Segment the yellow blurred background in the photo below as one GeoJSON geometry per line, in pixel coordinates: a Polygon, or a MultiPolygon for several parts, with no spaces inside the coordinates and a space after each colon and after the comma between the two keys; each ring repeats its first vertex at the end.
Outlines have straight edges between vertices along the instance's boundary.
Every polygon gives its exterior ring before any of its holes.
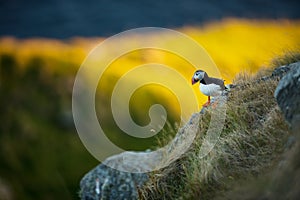
{"type": "MultiPolygon", "coordinates": [[[[244,72],[255,73],[260,68],[269,66],[272,59],[288,52],[298,51],[300,42],[300,22],[288,20],[254,20],[232,19],[225,19],[220,22],[210,23],[200,27],[184,27],[176,30],[188,35],[200,44],[208,53],[216,64],[227,84],[229,84],[238,73],[244,72]]],[[[73,74],[79,67],[88,54],[94,47],[102,42],[106,38],[74,38],[66,40],[46,39],[41,38],[25,39],[18,39],[11,37],[5,37],[0,39],[0,51],[1,55],[5,54],[12,55],[15,59],[20,69],[25,68],[27,63],[33,58],[43,58],[43,67],[50,73],[69,73],[70,67],[73,74]],[[53,64],[58,61],[60,64],[53,64]]],[[[167,52],[156,50],[139,50],[123,56],[114,61],[109,68],[106,75],[115,78],[119,77],[133,67],[147,63],[155,62],[167,65],[179,71],[189,81],[194,72],[187,61],[177,56],[167,52]]],[[[194,87],[195,91],[198,95],[200,104],[206,100],[198,93],[198,87],[194,87]]],[[[168,43],[182,45],[183,49],[186,44],[180,44],[181,41],[172,40],[168,43]]],[[[155,42],[161,42],[157,36],[155,42]]],[[[113,49],[108,49],[108,51],[113,51],[113,49]]],[[[201,68],[201,66],[196,67],[201,68]]]]}

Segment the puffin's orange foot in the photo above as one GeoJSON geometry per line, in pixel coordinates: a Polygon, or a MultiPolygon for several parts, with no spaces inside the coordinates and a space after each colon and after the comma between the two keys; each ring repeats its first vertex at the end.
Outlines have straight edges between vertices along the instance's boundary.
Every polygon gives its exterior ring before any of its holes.
{"type": "Polygon", "coordinates": [[[208,107],[210,105],[210,101],[207,101],[206,103],[202,105],[204,107],[208,107]]]}

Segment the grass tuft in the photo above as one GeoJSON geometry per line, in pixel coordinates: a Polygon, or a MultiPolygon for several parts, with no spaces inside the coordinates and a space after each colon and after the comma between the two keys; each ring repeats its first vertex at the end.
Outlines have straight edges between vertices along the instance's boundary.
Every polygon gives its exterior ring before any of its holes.
{"type": "Polygon", "coordinates": [[[274,68],[278,67],[292,63],[294,63],[300,61],[300,52],[296,51],[287,51],[281,56],[275,57],[271,62],[271,66],[274,68]]]}

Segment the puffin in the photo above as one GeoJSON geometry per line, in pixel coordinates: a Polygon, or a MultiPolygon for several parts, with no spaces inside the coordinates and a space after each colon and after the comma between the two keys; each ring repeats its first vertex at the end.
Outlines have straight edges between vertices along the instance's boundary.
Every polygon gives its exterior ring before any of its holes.
{"type": "Polygon", "coordinates": [[[213,97],[219,96],[221,95],[223,90],[225,90],[224,80],[216,78],[210,77],[208,75],[205,71],[201,70],[197,70],[194,74],[192,78],[192,85],[193,85],[199,81],[200,83],[199,89],[204,95],[208,96],[208,101],[202,106],[205,107],[206,107],[210,105],[210,100],[211,95],[213,97]]]}

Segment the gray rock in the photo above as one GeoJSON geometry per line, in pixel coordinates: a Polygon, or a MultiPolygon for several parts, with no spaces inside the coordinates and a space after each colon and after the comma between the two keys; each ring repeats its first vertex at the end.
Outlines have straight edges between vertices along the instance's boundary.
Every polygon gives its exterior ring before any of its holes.
{"type": "Polygon", "coordinates": [[[271,77],[279,77],[280,79],[285,75],[291,70],[300,66],[299,65],[300,62],[296,62],[296,63],[289,64],[287,65],[281,66],[275,69],[272,73],[271,77]]]}
{"type": "Polygon", "coordinates": [[[140,187],[148,180],[148,176],[147,172],[164,167],[173,162],[191,145],[199,126],[198,124],[200,115],[199,113],[194,113],[191,118],[178,132],[174,139],[166,146],[156,151],[134,152],[127,151],[110,157],[108,158],[84,176],[80,183],[80,196],[82,200],[94,200],[98,199],[107,200],[124,200],[126,199],[131,200],[138,199],[138,187],[140,187]],[[134,172],[145,172],[143,173],[132,173],[134,172]]]}
{"type": "Polygon", "coordinates": [[[274,95],[278,103],[278,104],[284,115],[286,120],[291,124],[293,120],[293,118],[298,117],[296,116],[300,114],[300,62],[299,62],[289,65],[289,70],[285,76],[283,76],[278,85],[275,91],[274,95]]]}
{"type": "Polygon", "coordinates": [[[148,180],[147,174],[143,173],[135,173],[123,172],[109,167],[103,164],[99,164],[99,165],[85,175],[82,179],[80,183],[80,196],[82,200],[99,200],[97,199],[106,200],[131,200],[138,199],[138,195],[137,188],[141,186],[144,182],[148,180]]]}

